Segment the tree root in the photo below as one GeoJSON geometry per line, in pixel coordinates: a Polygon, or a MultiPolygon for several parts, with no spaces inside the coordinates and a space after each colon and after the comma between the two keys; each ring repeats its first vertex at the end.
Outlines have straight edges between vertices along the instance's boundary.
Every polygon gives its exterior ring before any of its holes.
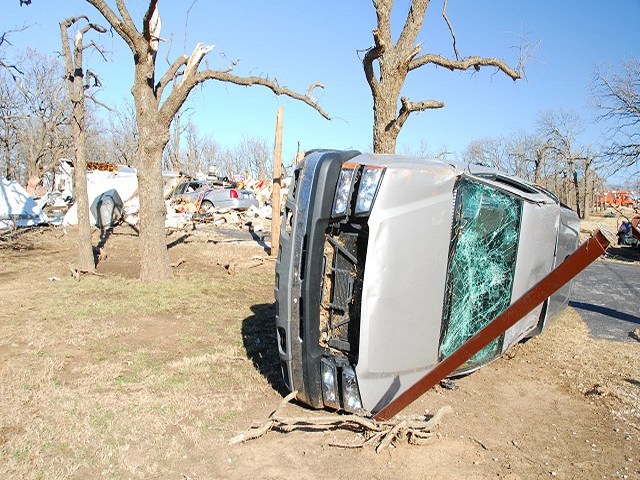
{"type": "Polygon", "coordinates": [[[427,443],[437,436],[436,432],[444,416],[454,411],[450,406],[441,407],[432,417],[422,416],[417,416],[388,421],[377,421],[372,418],[356,415],[325,414],[306,417],[288,417],[281,415],[284,409],[296,396],[296,390],[285,397],[276,410],[272,412],[266,421],[230,439],[228,444],[232,445],[256,439],[265,435],[271,430],[287,433],[294,431],[326,431],[344,429],[364,435],[364,440],[358,443],[348,444],[329,444],[334,447],[351,449],[374,445],[378,453],[393,445],[397,441],[406,440],[409,444],[420,445],[427,443]]]}

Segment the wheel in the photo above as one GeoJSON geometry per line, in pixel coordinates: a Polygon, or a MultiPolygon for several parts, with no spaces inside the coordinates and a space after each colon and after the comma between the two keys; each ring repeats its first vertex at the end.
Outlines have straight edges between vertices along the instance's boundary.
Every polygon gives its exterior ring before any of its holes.
{"type": "Polygon", "coordinates": [[[198,213],[202,214],[211,213],[214,211],[214,206],[212,202],[208,200],[203,200],[201,203],[198,213]]]}

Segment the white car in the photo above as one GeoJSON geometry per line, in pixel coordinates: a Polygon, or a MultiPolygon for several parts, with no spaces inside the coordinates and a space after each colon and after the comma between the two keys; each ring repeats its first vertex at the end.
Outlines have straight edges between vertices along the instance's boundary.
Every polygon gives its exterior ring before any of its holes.
{"type": "MultiPolygon", "coordinates": [[[[408,389],[547,274],[577,248],[580,219],[551,193],[523,180],[485,167],[412,157],[317,150],[307,155],[294,171],[294,184],[286,203],[276,271],[276,326],[283,377],[289,389],[298,391],[298,399],[312,407],[376,413],[408,389]]],[[[498,358],[513,344],[542,330],[550,317],[567,305],[570,285],[566,285],[462,366],[456,373],[469,372],[498,358]]]]}
{"type": "Polygon", "coordinates": [[[234,188],[222,186],[216,186],[206,181],[194,180],[184,182],[178,185],[174,191],[173,195],[174,199],[180,199],[195,203],[201,196],[199,213],[206,213],[215,210],[229,208],[239,210],[245,210],[253,206],[258,206],[258,202],[254,193],[248,190],[234,188]]]}

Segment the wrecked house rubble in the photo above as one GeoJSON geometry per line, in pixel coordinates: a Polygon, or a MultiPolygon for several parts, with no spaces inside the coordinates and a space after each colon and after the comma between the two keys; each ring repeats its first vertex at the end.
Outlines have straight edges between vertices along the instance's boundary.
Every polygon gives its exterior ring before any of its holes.
{"type": "Polygon", "coordinates": [[[49,219],[43,210],[44,202],[34,200],[22,186],[15,181],[9,180],[2,178],[0,181],[0,229],[4,229],[31,226],[47,223],[49,219]]]}
{"type": "MultiPolygon", "coordinates": [[[[364,154],[354,151],[318,151],[309,153],[295,170],[291,194],[286,202],[276,272],[276,329],[283,376],[289,389],[298,391],[298,399],[313,407],[375,413],[380,412],[487,326],[491,321],[576,251],[581,226],[577,215],[547,191],[518,178],[481,166],[398,156],[364,154]]],[[[457,368],[456,374],[468,373],[500,357],[516,342],[539,333],[553,316],[568,304],[569,283],[537,304],[529,313],[457,368]]]]}
{"type": "MultiPolygon", "coordinates": [[[[195,223],[204,223],[219,227],[238,229],[246,228],[256,232],[269,231],[272,212],[270,202],[272,187],[272,181],[246,179],[240,182],[232,182],[227,178],[221,179],[214,175],[202,175],[197,179],[186,177],[174,172],[163,172],[165,183],[164,195],[167,212],[165,226],[169,229],[193,228],[195,223]]],[[[3,179],[0,194],[0,229],[49,224],[68,226],[77,224],[77,210],[73,193],[73,164],[70,160],[64,159],[59,161],[55,170],[44,175],[42,179],[30,178],[26,190],[16,182],[3,179]]],[[[87,184],[91,224],[99,229],[109,228],[121,222],[136,225],[138,221],[139,207],[137,170],[128,166],[96,163],[88,163],[87,184]]],[[[282,204],[287,196],[289,179],[283,179],[282,204]]]]}

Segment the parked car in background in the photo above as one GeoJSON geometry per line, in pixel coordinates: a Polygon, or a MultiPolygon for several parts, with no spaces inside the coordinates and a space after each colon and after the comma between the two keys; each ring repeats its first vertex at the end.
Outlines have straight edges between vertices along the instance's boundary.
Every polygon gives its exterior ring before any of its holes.
{"type": "Polygon", "coordinates": [[[239,210],[245,210],[253,206],[258,206],[258,202],[254,193],[248,190],[214,185],[207,181],[199,180],[191,180],[180,183],[174,191],[173,196],[174,200],[180,200],[196,204],[200,201],[199,213],[206,213],[214,210],[218,210],[228,208],[239,210]]]}

